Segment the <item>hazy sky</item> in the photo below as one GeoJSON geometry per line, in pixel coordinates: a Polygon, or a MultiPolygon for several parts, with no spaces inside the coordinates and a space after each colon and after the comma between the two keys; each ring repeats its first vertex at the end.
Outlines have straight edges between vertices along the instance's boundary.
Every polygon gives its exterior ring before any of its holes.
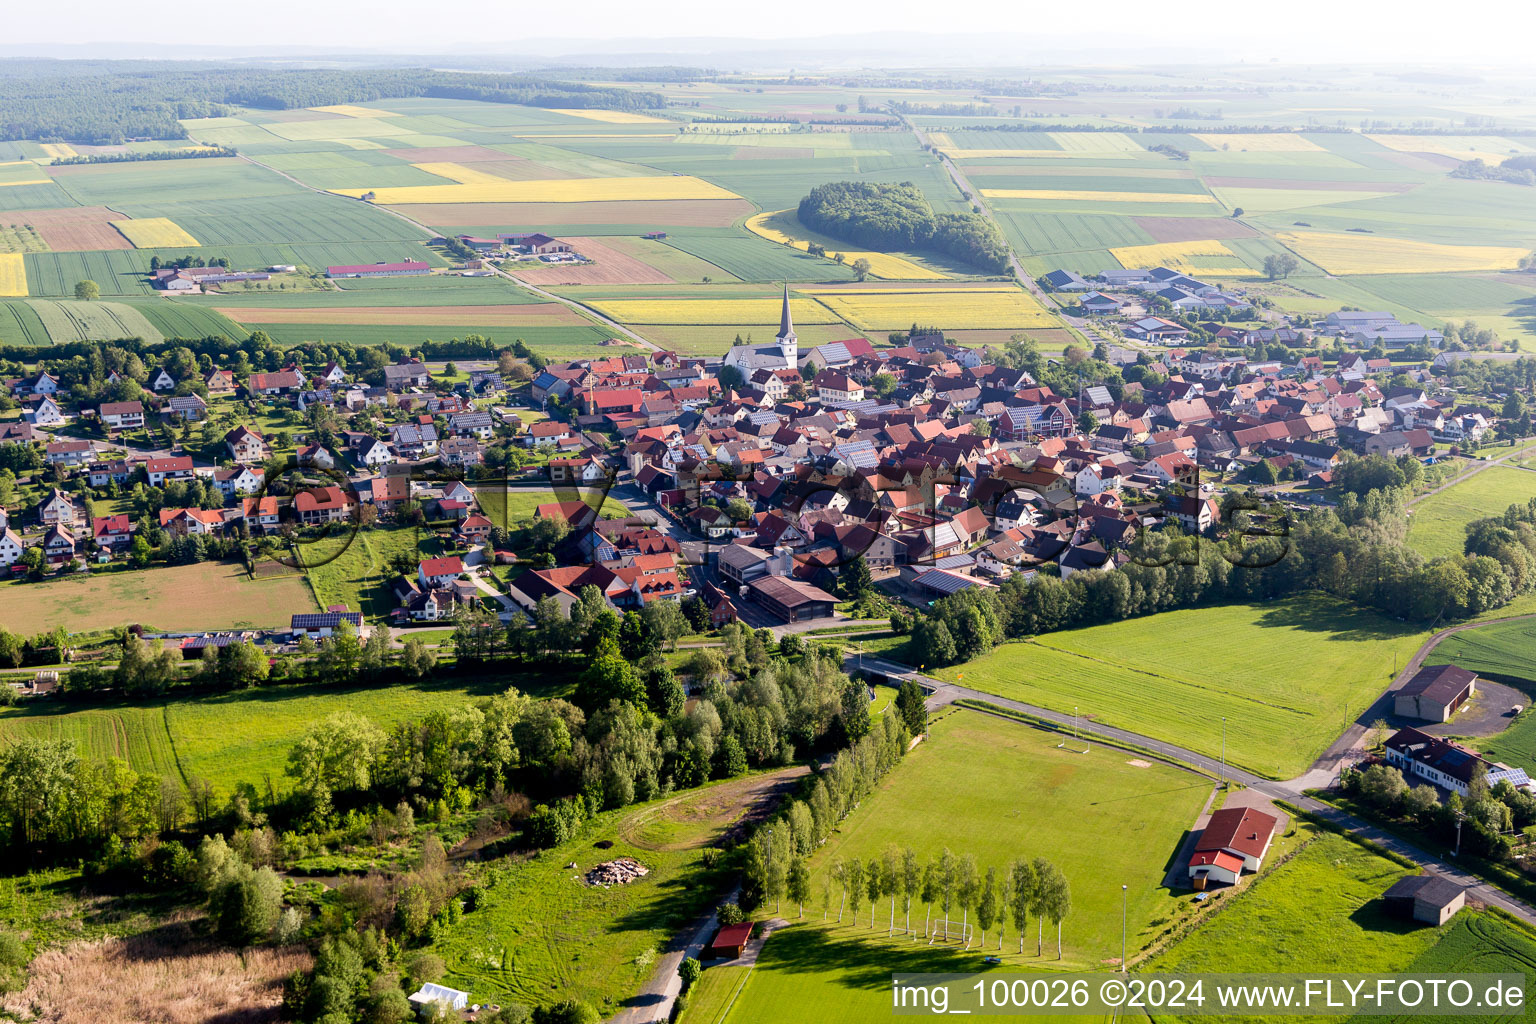
{"type": "Polygon", "coordinates": [[[1113,46],[1117,63],[1129,53],[1156,64],[1161,50],[1299,63],[1346,58],[1368,63],[1438,60],[1529,61],[1536,10],[1531,0],[1485,0],[1468,6],[1373,0],[1285,0],[1261,4],[1250,0],[1183,0],[1173,3],[1122,0],[1070,3],[1017,0],[974,0],[947,6],[927,0],[881,0],[877,3],[840,4],[814,0],[743,3],[738,0],[594,0],[549,4],[510,2],[475,4],[388,0],[349,4],[312,0],[263,0],[249,4],[206,4],[178,11],[104,0],[75,0],[65,3],[6,3],[0,45],[75,44],[148,42],[197,46],[358,48],[412,52],[455,50],[516,53],[520,42],[544,39],[581,40],[628,42],[645,51],[647,39],[689,37],[779,39],[876,32],[1020,34],[1021,60],[1047,60],[1058,43],[1091,51],[1097,40],[1113,46]]]}

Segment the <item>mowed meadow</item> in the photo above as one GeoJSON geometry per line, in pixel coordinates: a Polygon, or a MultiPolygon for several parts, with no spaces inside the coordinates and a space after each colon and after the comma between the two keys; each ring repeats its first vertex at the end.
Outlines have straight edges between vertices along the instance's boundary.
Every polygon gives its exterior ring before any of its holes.
{"type": "Polygon", "coordinates": [[[1405,664],[1427,634],[1422,630],[1321,595],[1308,595],[1271,603],[1180,610],[1104,625],[1045,634],[1033,640],[1006,644],[967,664],[935,671],[934,675],[972,688],[1067,713],[1077,708],[1087,723],[1100,722],[1178,744],[1204,755],[1211,767],[1221,758],[1224,717],[1226,761],[1270,778],[1298,776],[1391,683],[1396,665],[1405,664]]]}

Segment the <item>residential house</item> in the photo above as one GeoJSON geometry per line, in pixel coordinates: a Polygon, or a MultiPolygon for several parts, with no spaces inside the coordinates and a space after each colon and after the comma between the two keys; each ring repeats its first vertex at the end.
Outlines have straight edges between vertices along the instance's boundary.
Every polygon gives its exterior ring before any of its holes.
{"type": "Polygon", "coordinates": [[[296,494],[293,501],[293,509],[301,524],[308,525],[342,521],[354,516],[357,503],[356,498],[334,485],[304,488],[296,494]]]}
{"type": "Polygon", "coordinates": [[[384,367],[383,374],[385,387],[391,391],[401,391],[413,387],[425,387],[430,380],[430,372],[424,363],[416,359],[404,359],[396,364],[384,367]]]}
{"type": "Polygon", "coordinates": [[[69,526],[56,524],[49,528],[42,541],[42,546],[48,565],[55,566],[67,562],[74,558],[76,550],[76,541],[69,526]]]}
{"type": "Polygon", "coordinates": [[[38,520],[45,525],[72,525],[77,519],[77,510],[71,496],[62,490],[55,488],[38,504],[38,520]]]}
{"type": "Polygon", "coordinates": [[[214,471],[213,478],[216,488],[228,499],[236,496],[245,497],[256,493],[261,490],[265,482],[264,469],[241,465],[228,469],[218,469],[214,471]]]}
{"type": "Polygon", "coordinates": [[[267,458],[270,453],[270,449],[264,438],[258,431],[243,425],[239,425],[227,432],[224,440],[233,460],[238,463],[259,462],[267,458]]]}
{"type": "Polygon", "coordinates": [[[145,412],[142,402],[138,401],[101,403],[98,412],[102,422],[109,430],[134,430],[143,428],[145,412]]]}
{"type": "Polygon", "coordinates": [[[193,479],[194,475],[193,459],[187,455],[167,458],[151,459],[145,465],[148,483],[152,486],[161,486],[168,481],[187,481],[193,479]]]}
{"type": "Polygon", "coordinates": [[[428,559],[420,562],[418,568],[418,581],[422,587],[429,588],[445,586],[455,582],[464,571],[463,563],[457,555],[428,559]]]}
{"type": "Polygon", "coordinates": [[[25,544],[21,536],[9,527],[0,528],[0,567],[9,567],[19,562],[25,550],[25,544]]]}
{"type": "Polygon", "coordinates": [[[429,421],[399,424],[391,427],[391,442],[402,458],[421,459],[436,455],[438,448],[438,434],[436,426],[429,421]]]}

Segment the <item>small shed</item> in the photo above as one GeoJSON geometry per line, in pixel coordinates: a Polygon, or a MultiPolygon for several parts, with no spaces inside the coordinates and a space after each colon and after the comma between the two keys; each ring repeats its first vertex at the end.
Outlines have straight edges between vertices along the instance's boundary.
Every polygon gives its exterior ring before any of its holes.
{"type": "Polygon", "coordinates": [[[1442,925],[1464,907],[1466,891],[1462,886],[1440,875],[1424,874],[1405,876],[1392,885],[1383,895],[1388,911],[1398,916],[1433,925],[1442,925]]]}
{"type": "Polygon", "coordinates": [[[708,957],[714,959],[736,959],[742,956],[753,931],[753,922],[743,922],[733,925],[721,926],[705,952],[708,957]]]}
{"type": "Polygon", "coordinates": [[[468,1004],[468,993],[429,982],[423,984],[418,991],[407,997],[420,1017],[434,1002],[442,1004],[452,1011],[464,1010],[468,1004]]]}

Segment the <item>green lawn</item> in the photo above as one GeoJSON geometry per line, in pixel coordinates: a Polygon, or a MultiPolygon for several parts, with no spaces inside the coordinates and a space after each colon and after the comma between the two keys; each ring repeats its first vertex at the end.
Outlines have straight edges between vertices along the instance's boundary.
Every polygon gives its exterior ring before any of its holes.
{"type": "MultiPolygon", "coordinates": [[[[1003,936],[1004,969],[1100,969],[1120,952],[1121,883],[1129,886],[1128,918],[1131,949],[1141,948],[1190,907],[1161,888],[1164,872],[1211,790],[1207,781],[1166,766],[1135,767],[1134,755],[1102,746],[1083,754],[1057,748],[1058,736],[1005,719],[959,710],[934,722],[930,736],[893,769],[812,858],[815,893],[828,866],[848,856],[867,860],[893,846],[912,846],[923,858],[946,847],[956,854],[973,854],[980,869],[1004,867],[1017,858],[1046,857],[1063,870],[1071,884],[1073,908],[1063,927],[1065,962],[1055,960],[1053,927],[1046,925],[1046,956],[1035,958],[1035,924],[1029,926],[1023,957],[1011,923],[1003,936]]],[[[877,1020],[888,1016],[890,973],[982,970],[980,947],[928,946],[921,936],[926,907],[914,900],[912,920],[917,939],[899,934],[888,939],[889,902],[881,901],[870,929],[868,904],[837,923],[839,891],[834,889],[826,925],[819,905],[807,906],[804,924],[787,903],[782,914],[796,923],[770,940],[727,1020],[732,1024],[782,1021],[784,1007],[815,1007],[817,1020],[877,1020]]],[[[998,952],[996,928],[988,936],[988,954],[998,952]]],[[[898,906],[895,923],[900,930],[904,917],[898,906]]]]}
{"type": "Polygon", "coordinates": [[[1224,715],[1227,761],[1275,778],[1298,775],[1391,681],[1395,664],[1403,664],[1424,638],[1420,629],[1327,597],[1306,595],[1264,605],[1240,605],[1172,611],[1110,624],[1046,634],[1033,641],[1005,644],[980,659],[933,673],[969,687],[1069,713],[1076,707],[1088,718],[1181,744],[1217,760],[1222,748],[1224,715]]]}
{"type": "Polygon", "coordinates": [[[350,610],[363,612],[369,621],[384,621],[396,605],[389,587],[396,575],[389,565],[391,559],[402,552],[409,553],[416,561],[442,554],[441,544],[435,535],[428,530],[405,526],[390,528],[371,528],[324,538],[301,549],[301,556],[308,567],[306,571],[316,598],[322,607],[343,603],[350,610]]]}
{"type": "MultiPolygon", "coordinates": [[[[550,487],[531,487],[488,485],[473,489],[484,514],[497,526],[516,530],[531,523],[539,505],[574,499],[579,491],[563,484],[558,494],[550,487]]],[[[606,498],[601,489],[582,488],[578,493],[589,505],[600,507],[603,518],[622,517],[628,511],[620,501],[606,498]]]]}
{"type": "Polygon", "coordinates": [[[679,1024],[717,1024],[735,1001],[750,974],[750,968],[743,966],[706,966],[705,970],[688,994],[685,1008],[679,1018],[679,1024]]]}
{"type": "Polygon", "coordinates": [[[1536,474],[1506,466],[1493,466],[1479,472],[1464,481],[1422,501],[1413,507],[1408,538],[1409,544],[1429,558],[1461,554],[1465,538],[1465,526],[1473,520],[1502,513],[1510,504],[1528,502],[1536,492],[1536,474]]]}
{"type": "Polygon", "coordinates": [[[1233,903],[1145,967],[1156,972],[1268,973],[1348,970],[1361,973],[1405,971],[1435,943],[1441,931],[1388,915],[1378,897],[1409,870],[1333,833],[1321,833],[1308,847],[1242,892],[1220,897],[1233,903]]]}

